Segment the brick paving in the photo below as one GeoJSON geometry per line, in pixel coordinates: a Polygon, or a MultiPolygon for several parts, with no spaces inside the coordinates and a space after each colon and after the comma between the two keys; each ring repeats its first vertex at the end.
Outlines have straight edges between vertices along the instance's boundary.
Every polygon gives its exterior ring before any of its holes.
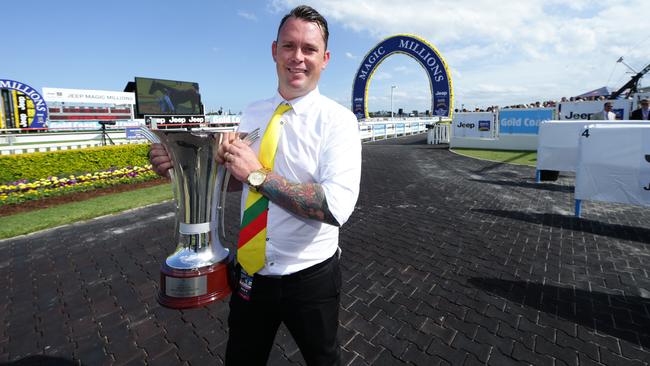
{"type": "MultiPolygon", "coordinates": [[[[343,278],[339,336],[345,365],[648,365],[650,361],[650,210],[641,207],[583,202],[583,219],[573,218],[572,177],[563,175],[556,183],[535,184],[533,168],[475,160],[451,153],[443,147],[426,145],[423,135],[363,145],[362,188],[357,210],[341,231],[343,278]]],[[[165,203],[0,242],[0,365],[222,365],[227,333],[227,300],[203,308],[181,311],[164,309],[155,301],[160,262],[172,251],[173,205],[165,203]]],[[[303,365],[304,361],[286,328],[280,329],[268,364],[272,365],[303,365]]],[[[234,238],[237,196],[232,194],[227,234],[234,238]]]]}

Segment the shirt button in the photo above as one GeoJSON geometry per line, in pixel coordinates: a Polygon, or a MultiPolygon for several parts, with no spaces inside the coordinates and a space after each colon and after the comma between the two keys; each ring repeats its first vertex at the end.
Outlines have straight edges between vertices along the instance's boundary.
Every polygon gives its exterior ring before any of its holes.
{"type": "Polygon", "coordinates": [[[274,266],[274,262],[272,262],[268,264],[271,266],[274,266]]]}
{"type": "Polygon", "coordinates": [[[281,120],[280,123],[282,126],[285,122],[281,120]]]}
{"type": "Polygon", "coordinates": [[[266,238],[267,243],[270,239],[271,238],[266,238]]]}

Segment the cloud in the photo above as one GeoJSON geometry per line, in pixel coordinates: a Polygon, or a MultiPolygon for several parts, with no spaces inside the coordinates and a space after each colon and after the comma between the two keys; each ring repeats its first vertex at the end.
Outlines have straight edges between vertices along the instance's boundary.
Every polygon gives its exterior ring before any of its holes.
{"type": "Polygon", "coordinates": [[[349,52],[345,52],[345,55],[348,59],[357,60],[359,59],[359,57],[354,55],[353,54],[349,52]]]}
{"type": "Polygon", "coordinates": [[[401,75],[409,76],[412,75],[422,75],[421,73],[423,72],[420,67],[413,67],[414,64],[411,64],[410,67],[406,65],[401,65],[393,67],[393,71],[401,75]]]}
{"type": "Polygon", "coordinates": [[[256,15],[252,13],[246,12],[241,10],[239,11],[238,11],[237,15],[247,20],[252,21],[258,21],[258,19],[256,15]]]}
{"type": "Polygon", "coordinates": [[[374,81],[378,81],[389,80],[393,78],[392,74],[379,70],[373,74],[372,79],[374,81]]]}
{"type": "MultiPolygon", "coordinates": [[[[406,3],[389,0],[314,0],[309,3],[326,16],[329,22],[379,41],[393,34],[406,33],[419,35],[436,47],[447,62],[461,77],[454,81],[455,93],[499,105],[515,103],[515,99],[526,101],[575,95],[611,83],[610,87],[620,87],[619,80],[628,81],[625,67],[615,67],[617,58],[624,55],[627,63],[640,70],[648,63],[647,50],[649,46],[647,21],[650,10],[650,0],[599,1],[593,0],[526,0],[502,0],[497,2],[490,0],[412,0],[406,3]],[[478,85],[495,87],[492,91],[481,90],[478,85]],[[558,86],[556,90],[544,89],[549,83],[558,86]],[[644,48],[636,47],[640,42],[644,48]]],[[[273,1],[276,7],[286,9],[298,5],[301,1],[273,1]]]]}

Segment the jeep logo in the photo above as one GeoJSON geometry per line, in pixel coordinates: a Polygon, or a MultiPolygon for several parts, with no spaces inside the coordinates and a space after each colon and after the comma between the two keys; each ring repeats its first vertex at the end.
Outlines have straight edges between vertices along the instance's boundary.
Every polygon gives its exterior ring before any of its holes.
{"type": "Polygon", "coordinates": [[[473,129],[476,125],[473,123],[467,123],[459,122],[457,125],[457,127],[462,128],[468,128],[473,129]]]}

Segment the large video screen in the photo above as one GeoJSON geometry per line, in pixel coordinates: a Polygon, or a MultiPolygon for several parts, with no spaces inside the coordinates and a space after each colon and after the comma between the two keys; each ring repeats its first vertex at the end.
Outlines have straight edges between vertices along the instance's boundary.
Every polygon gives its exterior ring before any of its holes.
{"type": "Polygon", "coordinates": [[[203,109],[201,101],[198,83],[190,82],[135,77],[136,89],[136,96],[137,112],[140,117],[147,115],[173,115],[177,114],[188,115],[196,115],[203,114],[203,109]]]}

